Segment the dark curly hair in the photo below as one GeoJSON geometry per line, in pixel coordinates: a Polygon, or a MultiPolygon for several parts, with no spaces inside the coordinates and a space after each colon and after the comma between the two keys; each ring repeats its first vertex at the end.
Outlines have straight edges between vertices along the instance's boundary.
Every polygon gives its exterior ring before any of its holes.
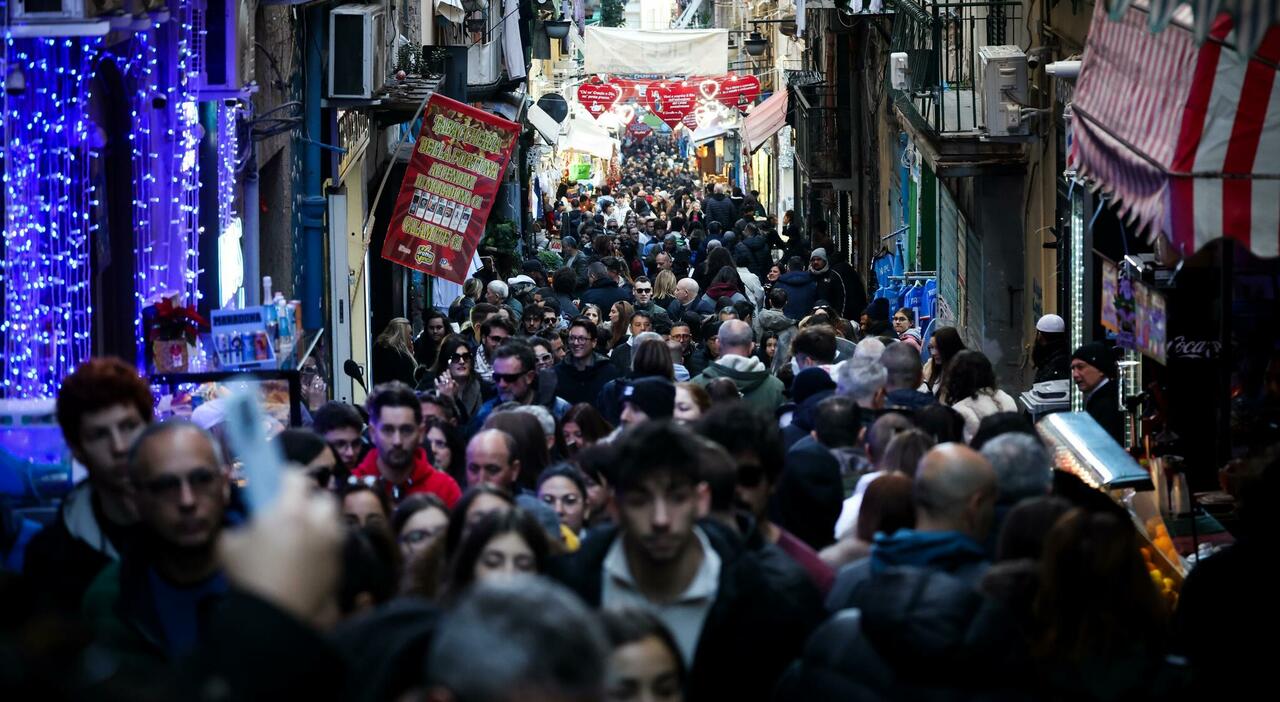
{"type": "Polygon", "coordinates": [[[994,390],[998,387],[993,367],[986,355],[977,351],[965,350],[958,352],[951,361],[947,371],[946,396],[948,403],[953,404],[976,396],[981,390],[994,390]]]}
{"type": "Polygon", "coordinates": [[[83,417],[87,414],[101,411],[117,405],[133,406],[146,424],[154,419],[153,399],[150,388],[134,367],[118,358],[92,358],[82,364],[64,380],[56,402],[56,417],[68,446],[78,447],[80,443],[79,434],[83,417]]]}

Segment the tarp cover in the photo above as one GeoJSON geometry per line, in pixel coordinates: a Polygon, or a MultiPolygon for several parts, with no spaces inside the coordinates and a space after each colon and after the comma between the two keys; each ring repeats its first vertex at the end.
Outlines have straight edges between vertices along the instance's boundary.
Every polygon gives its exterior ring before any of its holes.
{"type": "Polygon", "coordinates": [[[716,75],[728,72],[728,31],[723,29],[677,30],[648,30],[587,26],[585,34],[585,72],[590,73],[631,74],[649,74],[669,76],[716,75]]]}

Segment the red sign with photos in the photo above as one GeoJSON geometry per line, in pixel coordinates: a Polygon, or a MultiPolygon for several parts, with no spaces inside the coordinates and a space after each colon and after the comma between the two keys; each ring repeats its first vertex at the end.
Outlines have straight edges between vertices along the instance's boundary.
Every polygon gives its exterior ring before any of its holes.
{"type": "Polygon", "coordinates": [[[401,186],[382,251],[383,258],[418,271],[461,284],[466,280],[469,266],[484,232],[487,220],[521,129],[520,125],[479,109],[434,93],[430,98],[423,114],[423,124],[401,186]]]}

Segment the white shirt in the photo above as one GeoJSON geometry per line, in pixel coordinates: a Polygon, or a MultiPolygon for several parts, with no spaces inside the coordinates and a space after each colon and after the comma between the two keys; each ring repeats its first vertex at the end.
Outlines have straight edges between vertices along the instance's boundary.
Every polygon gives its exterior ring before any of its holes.
{"type": "Polygon", "coordinates": [[[687,666],[691,666],[706,618],[716,598],[722,562],[701,528],[694,527],[693,532],[701,545],[703,557],[700,567],[685,591],[669,603],[655,603],[646,598],[638,589],[626,558],[621,536],[614,540],[603,562],[604,572],[601,601],[602,607],[612,609],[635,607],[651,612],[665,624],[674,636],[687,666]]]}

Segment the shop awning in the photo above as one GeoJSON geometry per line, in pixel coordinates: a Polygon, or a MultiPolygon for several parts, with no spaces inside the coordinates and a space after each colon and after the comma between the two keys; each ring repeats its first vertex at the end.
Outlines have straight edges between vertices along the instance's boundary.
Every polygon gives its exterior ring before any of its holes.
{"type": "Polygon", "coordinates": [[[1163,233],[1181,254],[1188,255],[1220,236],[1234,239],[1260,256],[1280,255],[1280,89],[1273,90],[1280,51],[1280,29],[1272,27],[1251,59],[1236,51],[1232,19],[1222,14],[1213,25],[1205,43],[1197,47],[1188,7],[1171,12],[1169,29],[1153,35],[1146,3],[1130,3],[1119,20],[1110,21],[1103,3],[1097,4],[1072,105],[1075,117],[1070,163],[1113,197],[1124,217],[1146,231],[1163,233]]]}
{"type": "Polygon", "coordinates": [[[788,91],[784,89],[777,91],[769,98],[751,108],[744,121],[743,136],[748,145],[750,151],[754,152],[786,124],[786,114],[788,106],[788,91]]]}
{"type": "Polygon", "coordinates": [[[605,159],[612,158],[615,147],[620,143],[610,135],[608,131],[598,125],[588,112],[577,103],[572,103],[572,111],[567,123],[567,130],[560,136],[557,148],[561,151],[574,151],[605,159]]]}
{"type": "Polygon", "coordinates": [[[1177,13],[1183,13],[1187,18],[1186,23],[1193,29],[1197,43],[1202,43],[1209,37],[1215,22],[1222,13],[1228,14],[1235,29],[1234,44],[1249,56],[1256,52],[1270,27],[1280,18],[1280,4],[1274,0],[1106,0],[1112,19],[1120,19],[1132,5],[1147,9],[1148,25],[1153,32],[1159,32],[1169,25],[1177,13]]]}

